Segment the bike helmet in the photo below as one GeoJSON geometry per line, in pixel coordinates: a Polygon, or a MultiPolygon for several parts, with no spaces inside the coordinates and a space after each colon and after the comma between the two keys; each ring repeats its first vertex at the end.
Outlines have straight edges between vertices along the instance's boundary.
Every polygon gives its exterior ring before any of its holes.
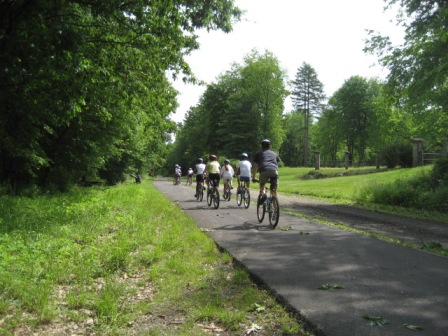
{"type": "Polygon", "coordinates": [[[264,139],[261,141],[261,145],[266,145],[264,144],[269,145],[271,144],[269,143],[271,143],[269,139],[264,139]]]}
{"type": "Polygon", "coordinates": [[[218,157],[214,154],[211,154],[210,156],[210,160],[216,160],[217,158],[218,157]]]}
{"type": "Polygon", "coordinates": [[[248,158],[248,154],[247,153],[243,153],[240,155],[241,159],[247,159],[248,158]]]}
{"type": "Polygon", "coordinates": [[[226,159],[224,161],[225,164],[229,164],[230,162],[230,160],[226,159]]]}
{"type": "Polygon", "coordinates": [[[203,161],[203,159],[202,158],[198,158],[197,162],[198,160],[198,163],[202,163],[203,161]]]}

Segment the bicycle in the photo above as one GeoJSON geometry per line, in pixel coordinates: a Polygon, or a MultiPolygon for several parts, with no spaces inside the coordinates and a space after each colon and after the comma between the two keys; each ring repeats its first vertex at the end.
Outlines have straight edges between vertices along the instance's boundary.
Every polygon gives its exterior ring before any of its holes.
{"type": "Polygon", "coordinates": [[[224,188],[223,199],[229,201],[230,201],[231,197],[231,189],[230,180],[229,182],[225,182],[224,184],[224,188]]]}
{"type": "Polygon", "coordinates": [[[196,199],[199,203],[200,202],[203,200],[204,192],[204,185],[203,181],[197,183],[196,194],[196,199]]]}
{"type": "Polygon", "coordinates": [[[215,209],[219,209],[220,197],[219,191],[215,184],[215,182],[212,178],[208,181],[210,182],[210,186],[207,191],[207,202],[208,206],[211,206],[213,202],[213,204],[215,209]]]}
{"type": "MultiPolygon", "coordinates": [[[[278,198],[274,195],[272,195],[272,189],[271,178],[268,183],[270,183],[269,194],[263,202],[261,192],[258,197],[257,204],[257,216],[259,223],[263,222],[266,211],[268,214],[269,222],[272,229],[275,229],[277,225],[279,220],[280,212],[278,198]]],[[[254,182],[258,182],[258,180],[254,180],[254,182]]]]}
{"type": "Polygon", "coordinates": [[[241,181],[241,186],[239,190],[239,193],[237,193],[237,199],[236,197],[237,203],[237,205],[240,206],[244,201],[244,207],[247,209],[249,207],[250,203],[250,191],[248,185],[249,182],[247,181],[241,181]]]}

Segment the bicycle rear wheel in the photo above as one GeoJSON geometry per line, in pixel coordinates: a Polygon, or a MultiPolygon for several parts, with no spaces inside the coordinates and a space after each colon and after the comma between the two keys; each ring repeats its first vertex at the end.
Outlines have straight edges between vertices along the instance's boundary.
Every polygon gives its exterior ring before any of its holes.
{"type": "Polygon", "coordinates": [[[244,205],[246,209],[249,207],[250,203],[250,192],[249,188],[245,188],[244,193],[244,205]]]}
{"type": "Polygon", "coordinates": [[[217,209],[219,208],[220,200],[220,195],[218,190],[216,187],[215,192],[213,196],[213,200],[214,208],[217,209]]]}
{"type": "Polygon", "coordinates": [[[241,187],[238,194],[238,190],[236,196],[237,205],[240,206],[241,206],[242,202],[243,195],[244,189],[242,188],[241,187]]]}
{"type": "Polygon", "coordinates": [[[211,194],[215,191],[208,189],[207,192],[207,202],[208,206],[211,206],[213,198],[213,194],[211,194]]]}
{"type": "Polygon", "coordinates": [[[230,189],[229,185],[226,185],[224,189],[223,198],[225,200],[230,200],[230,189]]]}
{"type": "Polygon", "coordinates": [[[203,201],[204,193],[204,189],[202,184],[201,187],[199,194],[199,201],[201,202],[203,201]]]}
{"type": "Polygon", "coordinates": [[[196,189],[196,199],[198,202],[202,201],[203,197],[203,187],[202,183],[199,183],[196,189]]]}
{"type": "Polygon", "coordinates": [[[265,203],[261,203],[260,205],[260,199],[261,195],[259,195],[257,203],[257,217],[260,224],[264,219],[266,210],[266,206],[265,203]]]}
{"type": "Polygon", "coordinates": [[[278,223],[279,219],[280,212],[279,211],[279,204],[278,200],[276,196],[272,196],[271,199],[270,209],[269,214],[269,221],[272,228],[275,229],[278,223]]]}

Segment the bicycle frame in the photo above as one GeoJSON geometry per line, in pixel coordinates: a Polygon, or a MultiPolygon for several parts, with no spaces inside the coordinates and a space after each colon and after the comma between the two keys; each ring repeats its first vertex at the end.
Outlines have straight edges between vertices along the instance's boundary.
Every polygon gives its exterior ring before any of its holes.
{"type": "Polygon", "coordinates": [[[269,180],[269,192],[270,193],[266,194],[266,184],[264,190],[267,197],[265,201],[261,201],[262,195],[260,192],[257,202],[257,217],[260,224],[264,220],[265,214],[268,211],[268,216],[271,228],[275,229],[278,223],[279,219],[280,212],[278,199],[275,192],[273,195],[273,190],[271,180],[269,180]]]}
{"type": "Polygon", "coordinates": [[[218,188],[215,183],[215,181],[210,179],[209,182],[209,188],[207,191],[207,202],[208,206],[211,206],[212,202],[216,210],[219,206],[220,200],[220,196],[218,188]]]}
{"type": "Polygon", "coordinates": [[[241,193],[237,194],[237,205],[240,206],[243,202],[244,199],[244,207],[247,209],[249,207],[250,203],[250,198],[249,181],[240,181],[240,192],[241,193]]]}

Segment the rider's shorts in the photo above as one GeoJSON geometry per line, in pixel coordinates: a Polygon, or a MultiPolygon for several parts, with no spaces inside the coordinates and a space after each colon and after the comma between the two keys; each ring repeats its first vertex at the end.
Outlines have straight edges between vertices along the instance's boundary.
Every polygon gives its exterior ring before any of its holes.
{"type": "Polygon", "coordinates": [[[250,182],[250,176],[240,176],[240,181],[245,181],[250,182]]]}
{"type": "Polygon", "coordinates": [[[196,177],[196,182],[203,182],[204,180],[204,175],[202,174],[197,174],[196,177]]]}
{"type": "Polygon", "coordinates": [[[219,173],[215,174],[210,173],[208,176],[209,180],[213,180],[215,185],[218,185],[220,180],[220,175],[219,173]]]}
{"type": "Polygon", "coordinates": [[[271,187],[277,186],[278,184],[278,170],[267,170],[259,173],[259,180],[260,184],[266,184],[269,180],[271,184],[271,187]]]}

